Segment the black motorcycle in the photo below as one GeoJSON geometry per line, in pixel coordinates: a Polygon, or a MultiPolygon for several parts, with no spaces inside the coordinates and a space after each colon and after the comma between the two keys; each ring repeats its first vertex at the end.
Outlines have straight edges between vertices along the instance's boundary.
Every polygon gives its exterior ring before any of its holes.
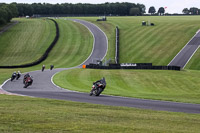
{"type": "Polygon", "coordinates": [[[34,80],[30,77],[26,77],[28,78],[24,79],[24,88],[27,88],[28,86],[32,85],[33,81],[34,80]]]}
{"type": "Polygon", "coordinates": [[[21,74],[19,73],[17,73],[16,78],[17,81],[21,76],[21,74]]]}
{"type": "Polygon", "coordinates": [[[14,73],[13,75],[12,73],[11,80],[12,82],[16,77],[16,73],[14,73]]]}
{"type": "Polygon", "coordinates": [[[90,93],[90,96],[95,95],[95,96],[99,96],[104,90],[106,86],[106,83],[104,78],[101,80],[93,83],[92,89],[90,93]]]}

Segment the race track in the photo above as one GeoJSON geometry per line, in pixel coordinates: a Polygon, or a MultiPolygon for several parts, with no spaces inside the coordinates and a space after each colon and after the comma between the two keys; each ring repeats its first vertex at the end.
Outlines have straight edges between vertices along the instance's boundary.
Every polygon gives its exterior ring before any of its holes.
{"type": "Polygon", "coordinates": [[[189,61],[192,57],[194,54],[198,49],[200,45],[200,32],[197,32],[194,36],[185,46],[174,58],[168,65],[169,66],[178,66],[182,68],[184,68],[189,61]]]}
{"type": "MultiPolygon", "coordinates": [[[[24,90],[23,86],[22,79],[21,79],[17,81],[16,80],[12,82],[10,81],[5,82],[5,83],[2,88],[7,91],[12,93],[29,96],[54,99],[67,100],[81,102],[85,102],[90,103],[107,105],[116,106],[122,106],[139,108],[146,109],[177,112],[194,113],[200,113],[200,104],[195,104],[179,103],[163,101],[150,100],[146,100],[133,98],[129,98],[113,96],[101,95],[98,97],[93,96],[89,96],[90,87],[89,89],[88,87],[88,93],[81,93],[63,89],[56,86],[52,83],[52,77],[54,74],[63,70],[72,69],[81,67],[81,65],[78,66],[73,68],[61,68],[53,70],[45,70],[44,72],[38,71],[30,72],[30,73],[34,78],[34,80],[33,85],[24,90]]],[[[94,59],[102,59],[106,56],[108,42],[107,38],[103,32],[96,26],[95,25],[85,21],[79,20],[73,20],[80,23],[87,27],[90,30],[94,37],[94,44],[93,51],[88,59],[83,63],[81,64],[87,64],[91,62],[94,62],[94,59]]]]}
{"type": "Polygon", "coordinates": [[[19,23],[19,21],[11,21],[14,22],[6,26],[0,30],[0,35],[5,32],[9,29],[15,25],[19,23]]]}

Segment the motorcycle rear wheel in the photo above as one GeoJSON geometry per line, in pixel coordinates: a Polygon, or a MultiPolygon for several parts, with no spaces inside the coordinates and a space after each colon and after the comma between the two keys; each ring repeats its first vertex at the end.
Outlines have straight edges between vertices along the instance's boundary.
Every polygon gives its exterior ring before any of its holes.
{"type": "Polygon", "coordinates": [[[99,88],[96,94],[96,96],[99,96],[103,90],[102,88],[99,88]]]}

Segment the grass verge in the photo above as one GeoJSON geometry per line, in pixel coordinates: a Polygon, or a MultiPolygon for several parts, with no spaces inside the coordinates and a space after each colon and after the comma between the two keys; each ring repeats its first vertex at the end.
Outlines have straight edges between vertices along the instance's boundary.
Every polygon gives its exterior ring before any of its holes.
{"type": "Polygon", "coordinates": [[[65,101],[54,100],[34,98],[23,97],[13,96],[0,95],[0,132],[4,133],[11,132],[21,132],[19,133],[28,132],[39,132],[37,133],[52,132],[56,133],[61,132],[141,132],[186,132],[184,133],[193,132],[199,132],[200,128],[199,126],[200,122],[200,114],[195,114],[175,113],[160,111],[154,111],[137,109],[124,107],[114,107],[110,106],[96,105],[84,103],[80,103],[65,101]]]}

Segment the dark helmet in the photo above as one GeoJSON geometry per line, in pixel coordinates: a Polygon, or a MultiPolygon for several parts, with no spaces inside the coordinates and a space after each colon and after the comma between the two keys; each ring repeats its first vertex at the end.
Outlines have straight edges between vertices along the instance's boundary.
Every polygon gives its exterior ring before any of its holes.
{"type": "Polygon", "coordinates": [[[105,78],[104,76],[101,80],[101,82],[105,84],[106,83],[105,78]]]}
{"type": "Polygon", "coordinates": [[[29,77],[30,76],[28,72],[25,76],[24,74],[24,77],[29,77]]]}

